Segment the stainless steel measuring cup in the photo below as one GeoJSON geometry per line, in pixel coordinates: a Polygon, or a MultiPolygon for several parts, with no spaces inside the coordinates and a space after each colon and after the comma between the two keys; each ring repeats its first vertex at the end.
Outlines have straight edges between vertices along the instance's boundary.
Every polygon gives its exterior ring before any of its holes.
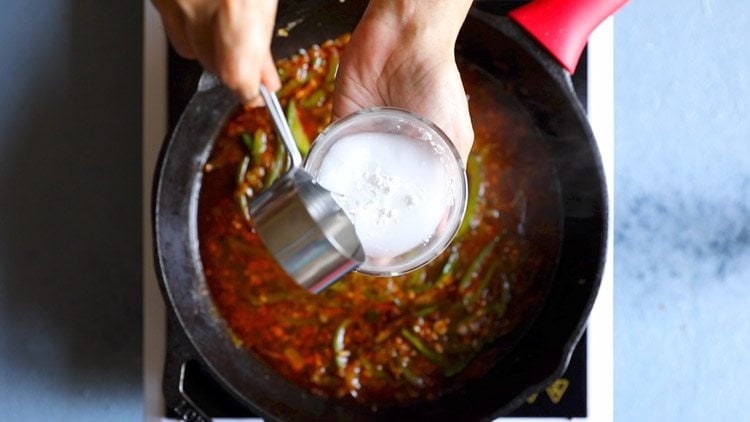
{"type": "Polygon", "coordinates": [[[357,268],[365,259],[365,255],[352,223],[327,190],[316,183],[308,172],[301,168],[302,160],[276,95],[261,84],[260,91],[291,162],[290,170],[253,200],[250,205],[250,213],[256,231],[268,250],[287,273],[301,286],[313,293],[317,293],[346,274],[357,268]]]}

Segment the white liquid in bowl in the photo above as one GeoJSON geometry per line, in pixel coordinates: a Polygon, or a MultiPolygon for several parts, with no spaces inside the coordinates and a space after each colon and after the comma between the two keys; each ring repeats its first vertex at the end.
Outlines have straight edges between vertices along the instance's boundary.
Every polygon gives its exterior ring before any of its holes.
{"type": "Polygon", "coordinates": [[[426,243],[441,229],[455,200],[456,181],[448,172],[444,148],[427,140],[417,140],[397,134],[366,132],[346,136],[340,139],[331,147],[321,165],[317,175],[318,183],[333,193],[334,198],[350,218],[361,241],[368,263],[384,262],[426,243]]]}

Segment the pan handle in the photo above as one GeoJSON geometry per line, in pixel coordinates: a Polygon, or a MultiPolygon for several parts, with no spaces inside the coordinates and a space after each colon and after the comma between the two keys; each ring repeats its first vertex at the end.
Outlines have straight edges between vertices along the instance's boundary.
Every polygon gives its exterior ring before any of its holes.
{"type": "Polygon", "coordinates": [[[566,70],[573,73],[590,34],[601,22],[614,13],[628,1],[625,0],[537,0],[513,10],[509,13],[509,17],[541,43],[566,70]]]}

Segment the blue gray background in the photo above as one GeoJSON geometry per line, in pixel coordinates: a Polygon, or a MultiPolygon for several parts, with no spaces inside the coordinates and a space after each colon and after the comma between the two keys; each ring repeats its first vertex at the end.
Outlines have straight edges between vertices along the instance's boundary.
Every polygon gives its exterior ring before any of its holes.
{"type": "Polygon", "coordinates": [[[659,1],[633,1],[617,15],[615,37],[616,146],[615,151],[615,414],[620,421],[729,421],[746,419],[746,400],[750,379],[750,208],[750,3],[739,0],[663,0],[659,1]]]}
{"type": "MultiPolygon", "coordinates": [[[[0,332],[0,414],[3,420],[140,420],[142,416],[141,379],[141,117],[141,4],[96,0],[4,0],[0,14],[0,332]]],[[[615,415],[619,421],[678,420],[737,420],[745,408],[745,393],[750,385],[750,294],[745,286],[750,279],[750,61],[750,3],[738,0],[632,0],[617,16],[615,27],[616,152],[615,249],[615,415]]]]}
{"type": "Polygon", "coordinates": [[[141,2],[86,0],[3,0],[0,9],[0,421],[136,421],[142,418],[141,192],[141,2]]]}

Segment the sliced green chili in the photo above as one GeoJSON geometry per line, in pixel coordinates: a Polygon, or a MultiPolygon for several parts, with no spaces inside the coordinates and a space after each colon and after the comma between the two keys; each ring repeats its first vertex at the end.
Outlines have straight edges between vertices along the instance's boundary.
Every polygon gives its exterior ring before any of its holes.
{"type": "Polygon", "coordinates": [[[460,256],[459,252],[459,248],[454,247],[451,252],[451,253],[442,268],[441,273],[435,285],[439,287],[444,285],[453,275],[454,268],[460,256]]]}
{"type": "Polygon", "coordinates": [[[401,373],[406,381],[413,385],[417,387],[424,387],[424,380],[416,375],[406,366],[401,366],[401,373]]]}
{"type": "Polygon", "coordinates": [[[295,90],[303,85],[309,81],[313,73],[306,70],[300,69],[292,78],[285,83],[277,93],[278,98],[285,97],[292,93],[295,90]],[[298,72],[304,72],[301,74],[298,72]]]}
{"type": "Polygon", "coordinates": [[[425,282],[427,274],[426,272],[426,268],[422,267],[410,273],[409,277],[406,284],[406,288],[412,291],[416,292],[420,292],[426,290],[430,288],[430,284],[425,282]]]}
{"type": "Polygon", "coordinates": [[[423,283],[425,279],[426,273],[425,267],[423,267],[418,269],[411,272],[409,276],[409,280],[410,284],[421,284],[423,283]]]}
{"type": "Polygon", "coordinates": [[[361,360],[362,365],[370,374],[375,376],[381,379],[385,380],[389,378],[386,372],[379,368],[375,366],[367,359],[363,357],[361,360]]]}
{"type": "Polygon", "coordinates": [[[236,179],[237,184],[240,185],[244,182],[248,169],[250,161],[250,156],[246,155],[245,155],[243,159],[238,168],[236,179]]]}
{"type": "Polygon", "coordinates": [[[481,194],[482,178],[482,170],[481,166],[482,158],[482,154],[471,154],[467,163],[468,191],[468,200],[465,214],[457,234],[458,238],[470,230],[475,220],[478,209],[479,198],[481,194]]]}
{"type": "Polygon", "coordinates": [[[319,88],[316,90],[306,98],[302,99],[300,102],[301,106],[308,109],[321,106],[325,100],[327,92],[324,88],[319,88]]]}
{"type": "Polygon", "coordinates": [[[432,313],[438,309],[440,307],[437,304],[433,305],[427,306],[416,311],[414,314],[417,317],[423,317],[428,315],[432,313]]]}
{"type": "Polygon", "coordinates": [[[507,309],[509,303],[511,299],[511,293],[510,284],[505,274],[503,274],[502,290],[502,294],[499,302],[495,302],[492,307],[492,309],[498,318],[502,317],[505,313],[507,309]]]}
{"type": "Polygon", "coordinates": [[[287,157],[284,149],[279,140],[277,140],[276,145],[276,149],[274,153],[274,158],[268,171],[264,179],[264,185],[266,188],[270,187],[273,182],[280,176],[283,171],[286,164],[287,157]]]}
{"type": "Polygon", "coordinates": [[[291,347],[287,347],[283,350],[283,354],[287,359],[291,365],[294,370],[297,371],[301,370],[305,365],[304,359],[297,350],[291,347]]]}
{"type": "Polygon", "coordinates": [[[496,261],[491,264],[489,268],[485,273],[483,277],[479,287],[469,296],[464,299],[464,305],[469,306],[475,302],[480,296],[483,290],[485,290],[489,284],[489,281],[493,278],[498,267],[498,262],[496,261]]]}
{"type": "Polygon", "coordinates": [[[296,144],[303,157],[305,157],[310,147],[310,142],[305,132],[299,117],[295,100],[291,99],[289,102],[287,110],[287,119],[296,144]]]}
{"type": "Polygon", "coordinates": [[[339,369],[345,369],[348,359],[348,353],[345,349],[345,339],[346,329],[349,324],[352,320],[346,319],[340,323],[336,330],[334,334],[332,346],[333,347],[335,362],[339,369]]]}
{"type": "Polygon", "coordinates": [[[496,236],[494,239],[487,243],[471,263],[462,277],[459,284],[460,289],[464,290],[469,287],[476,273],[480,270],[488,256],[493,250],[500,239],[496,236]]]}
{"type": "Polygon", "coordinates": [[[392,328],[388,328],[384,330],[379,332],[374,339],[375,343],[381,343],[390,337],[393,333],[394,329],[392,328]]]}
{"type": "Polygon", "coordinates": [[[248,133],[242,133],[241,135],[241,139],[247,150],[247,152],[251,152],[253,149],[253,142],[248,133]]]}
{"type": "Polygon", "coordinates": [[[416,350],[428,360],[432,362],[441,366],[444,366],[446,363],[444,356],[432,350],[424,344],[420,338],[404,327],[400,332],[403,338],[409,342],[416,350]]]}
{"type": "Polygon", "coordinates": [[[294,297],[287,291],[278,291],[276,292],[271,292],[258,295],[255,294],[247,296],[248,300],[252,305],[257,306],[270,305],[278,303],[292,299],[294,297]]]}
{"type": "MultiPolygon", "coordinates": [[[[316,317],[299,318],[297,317],[281,317],[280,319],[283,323],[291,326],[318,325],[320,320],[316,317]]],[[[266,304],[274,302],[265,302],[266,304]]]]}
{"type": "Polygon", "coordinates": [[[311,67],[312,67],[312,69],[317,71],[321,66],[323,63],[323,59],[319,56],[315,56],[313,59],[311,67]]]}
{"type": "MultiPolygon", "coordinates": [[[[251,152],[253,159],[256,164],[260,164],[262,155],[267,149],[267,134],[261,129],[257,129],[254,134],[253,141],[251,147],[251,152]]],[[[248,141],[250,136],[247,136],[248,141]]]]}
{"type": "Polygon", "coordinates": [[[403,317],[393,321],[385,328],[376,335],[374,339],[375,343],[380,343],[386,340],[391,337],[398,328],[404,323],[405,317],[403,317]]]}
{"type": "Polygon", "coordinates": [[[289,75],[285,69],[281,67],[279,67],[277,71],[280,79],[283,82],[287,79],[289,75]]]}
{"type": "Polygon", "coordinates": [[[250,217],[249,206],[247,195],[243,192],[236,196],[237,198],[238,205],[239,205],[245,220],[250,221],[250,217]]]}
{"type": "Polygon", "coordinates": [[[472,354],[449,364],[444,368],[443,372],[446,377],[452,377],[458,374],[463,371],[476,356],[476,353],[472,353],[472,354]]]}
{"type": "Polygon", "coordinates": [[[373,309],[370,309],[365,312],[365,319],[372,322],[378,320],[380,316],[380,314],[377,310],[373,309]]]}
{"type": "Polygon", "coordinates": [[[335,49],[331,51],[329,59],[328,70],[326,77],[326,82],[333,83],[335,79],[340,60],[339,52],[335,49]]]}

